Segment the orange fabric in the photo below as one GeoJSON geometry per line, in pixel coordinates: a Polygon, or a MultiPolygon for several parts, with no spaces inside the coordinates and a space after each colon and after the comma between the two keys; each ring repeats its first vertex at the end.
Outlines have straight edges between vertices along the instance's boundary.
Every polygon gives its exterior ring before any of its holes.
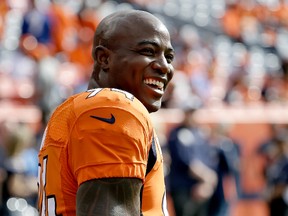
{"type": "Polygon", "coordinates": [[[144,188],[142,197],[143,201],[142,206],[143,215],[146,216],[156,216],[168,215],[167,208],[166,204],[167,204],[165,189],[164,177],[163,166],[163,158],[159,142],[157,138],[155,140],[156,144],[156,148],[157,154],[161,157],[157,157],[157,161],[152,170],[147,176],[145,180],[144,188]]]}
{"type": "Polygon", "coordinates": [[[0,39],[2,39],[4,30],[4,25],[6,13],[7,13],[9,9],[7,3],[7,1],[0,1],[0,39]]]}
{"type": "Polygon", "coordinates": [[[51,4],[49,10],[50,18],[51,16],[53,25],[52,23],[53,28],[52,33],[53,42],[55,46],[56,50],[55,52],[63,51],[65,52],[69,52],[69,51],[77,42],[77,31],[79,27],[78,19],[77,18],[75,14],[67,7],[65,5],[51,4]]]}
{"type": "Polygon", "coordinates": [[[232,6],[228,7],[222,19],[222,23],[224,32],[228,35],[233,38],[238,39],[241,37],[241,30],[240,26],[242,13],[242,7],[241,9],[240,5],[230,5],[232,6]]]}
{"type": "Polygon", "coordinates": [[[40,215],[48,215],[48,210],[64,216],[70,216],[75,215],[76,199],[76,195],[77,187],[82,183],[91,179],[115,177],[134,177],[142,179],[145,185],[143,193],[143,212],[144,216],[161,215],[163,195],[165,193],[163,167],[163,161],[159,144],[157,143],[157,155],[158,160],[150,173],[145,177],[148,155],[151,145],[153,137],[153,130],[148,111],[136,98],[130,99],[131,94],[122,92],[114,89],[95,89],[71,97],[56,109],[48,124],[39,155],[40,168],[39,169],[39,211],[45,213],[40,215]],[[115,123],[111,124],[91,117],[96,116],[104,118],[110,118],[112,114],[115,118],[115,123]]]}

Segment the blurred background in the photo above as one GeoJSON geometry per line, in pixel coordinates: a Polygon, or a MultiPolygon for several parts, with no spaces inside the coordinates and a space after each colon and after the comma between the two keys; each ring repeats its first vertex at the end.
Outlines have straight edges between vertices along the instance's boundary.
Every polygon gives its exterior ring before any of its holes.
{"type": "MultiPolygon", "coordinates": [[[[288,191],[288,111],[288,0],[129,0],[125,1],[91,0],[0,0],[0,215],[37,215],[37,175],[38,167],[37,156],[44,128],[52,111],[70,95],[86,90],[88,81],[93,65],[91,52],[94,30],[103,17],[115,11],[132,8],[146,10],[156,15],[166,24],[171,34],[176,54],[174,65],[177,71],[164,99],[163,108],[152,116],[162,147],[165,163],[165,171],[167,183],[168,208],[171,216],[185,216],[177,202],[177,195],[187,198],[181,203],[206,203],[206,216],[276,216],[287,215],[288,191]],[[178,188],[182,180],[187,182],[187,188],[178,188]],[[199,182],[206,187],[195,189],[199,182]],[[201,190],[201,198],[195,198],[201,190]],[[184,196],[178,194],[183,189],[184,196]]],[[[191,210],[187,215],[204,216],[191,210]]]]}

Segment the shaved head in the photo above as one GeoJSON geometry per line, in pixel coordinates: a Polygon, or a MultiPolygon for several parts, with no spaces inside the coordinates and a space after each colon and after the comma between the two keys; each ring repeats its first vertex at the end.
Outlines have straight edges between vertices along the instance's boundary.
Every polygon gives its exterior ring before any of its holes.
{"type": "MultiPolygon", "coordinates": [[[[143,26],[148,24],[153,26],[159,28],[159,25],[166,29],[163,23],[156,17],[150,13],[145,11],[135,10],[129,10],[123,11],[116,12],[104,18],[99,24],[95,33],[94,37],[94,41],[93,48],[97,47],[98,45],[102,45],[109,48],[113,48],[117,40],[120,36],[120,34],[125,34],[128,36],[129,31],[139,31],[143,26]]],[[[93,55],[94,57],[94,50],[93,55]]]]}

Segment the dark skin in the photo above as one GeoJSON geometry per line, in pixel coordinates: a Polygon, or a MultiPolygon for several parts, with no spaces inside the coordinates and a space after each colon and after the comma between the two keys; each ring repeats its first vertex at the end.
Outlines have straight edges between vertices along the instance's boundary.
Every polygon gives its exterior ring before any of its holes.
{"type": "MultiPolygon", "coordinates": [[[[89,84],[89,89],[96,88],[116,88],[125,90],[131,93],[142,102],[149,112],[154,112],[160,109],[162,97],[170,80],[172,79],[174,71],[172,64],[174,53],[170,40],[170,36],[167,29],[161,21],[151,14],[143,11],[134,11],[119,12],[106,17],[99,25],[95,33],[93,50],[94,68],[89,84]]],[[[105,179],[96,179],[81,184],[77,192],[76,211],[77,216],[87,216],[98,215],[105,216],[140,215],[141,208],[140,199],[140,194],[143,183],[141,179],[133,178],[109,178],[105,179]]]]}
{"type": "Polygon", "coordinates": [[[77,216],[107,215],[111,216],[115,215],[140,215],[140,191],[142,186],[142,182],[140,179],[120,178],[106,178],[108,179],[92,180],[81,184],[78,190],[77,195],[77,216]]]}

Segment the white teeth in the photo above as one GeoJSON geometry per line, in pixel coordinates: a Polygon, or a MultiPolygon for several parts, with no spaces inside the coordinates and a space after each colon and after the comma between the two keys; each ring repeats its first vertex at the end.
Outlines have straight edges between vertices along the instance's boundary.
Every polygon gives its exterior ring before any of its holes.
{"type": "Polygon", "coordinates": [[[145,79],[144,82],[145,84],[156,85],[159,89],[163,89],[164,85],[164,83],[156,80],[150,79],[145,79]]]}

